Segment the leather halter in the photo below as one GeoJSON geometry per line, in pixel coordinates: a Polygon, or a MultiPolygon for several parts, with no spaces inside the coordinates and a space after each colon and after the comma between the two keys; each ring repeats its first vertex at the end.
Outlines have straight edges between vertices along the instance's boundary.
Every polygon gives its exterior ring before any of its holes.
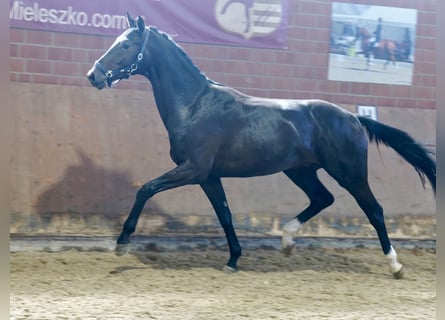
{"type": "Polygon", "coordinates": [[[150,30],[145,29],[146,34],[142,45],[137,56],[137,60],[132,64],[123,68],[119,68],[112,70],[106,68],[97,60],[94,65],[106,76],[106,82],[108,87],[110,87],[118,82],[122,79],[126,79],[133,75],[140,65],[144,57],[143,52],[148,41],[150,34],[150,30]]]}

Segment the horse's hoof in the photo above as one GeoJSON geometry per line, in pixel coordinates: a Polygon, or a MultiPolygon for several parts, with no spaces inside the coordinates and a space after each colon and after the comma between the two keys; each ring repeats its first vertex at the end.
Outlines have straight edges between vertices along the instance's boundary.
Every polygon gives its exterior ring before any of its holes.
{"type": "Polygon", "coordinates": [[[294,245],[289,246],[283,247],[281,252],[287,257],[288,257],[292,256],[296,254],[296,249],[294,245]]]}
{"type": "Polygon", "coordinates": [[[130,245],[129,243],[127,244],[118,244],[116,245],[115,254],[118,256],[122,256],[126,254],[130,251],[130,245]]]}
{"type": "Polygon", "coordinates": [[[393,277],[396,279],[402,279],[404,276],[404,269],[403,267],[398,271],[393,273],[393,277]]]}
{"type": "Polygon", "coordinates": [[[226,273],[230,274],[235,273],[239,271],[237,268],[234,268],[227,265],[225,265],[222,270],[225,274],[226,273]]]}

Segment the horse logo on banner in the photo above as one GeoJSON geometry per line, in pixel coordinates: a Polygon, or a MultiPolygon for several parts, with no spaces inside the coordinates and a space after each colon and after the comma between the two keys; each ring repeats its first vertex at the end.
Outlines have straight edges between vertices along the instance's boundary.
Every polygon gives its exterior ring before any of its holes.
{"type": "Polygon", "coordinates": [[[267,35],[273,32],[280,26],[282,18],[282,13],[283,9],[280,0],[217,0],[215,7],[215,16],[220,27],[226,31],[239,35],[247,39],[254,37],[263,36],[267,35]]]}

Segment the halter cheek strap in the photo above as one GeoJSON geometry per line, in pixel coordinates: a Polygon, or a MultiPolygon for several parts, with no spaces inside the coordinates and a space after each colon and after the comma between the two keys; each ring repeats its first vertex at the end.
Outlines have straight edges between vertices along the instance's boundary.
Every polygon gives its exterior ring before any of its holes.
{"type": "Polygon", "coordinates": [[[125,67],[112,70],[106,68],[98,61],[95,62],[95,66],[107,77],[106,82],[108,87],[110,87],[114,84],[118,82],[122,79],[126,79],[130,77],[139,67],[144,57],[143,51],[144,51],[150,35],[150,30],[145,30],[146,33],[144,39],[143,43],[141,47],[137,56],[137,60],[131,65],[125,67]]]}

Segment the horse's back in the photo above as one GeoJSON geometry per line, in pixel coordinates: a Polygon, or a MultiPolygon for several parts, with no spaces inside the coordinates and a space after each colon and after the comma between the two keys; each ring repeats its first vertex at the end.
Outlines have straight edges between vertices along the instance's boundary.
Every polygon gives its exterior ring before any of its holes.
{"type": "MultiPolygon", "coordinates": [[[[295,100],[260,98],[244,95],[235,90],[232,102],[227,98],[221,99],[225,102],[224,111],[219,112],[217,121],[222,127],[220,131],[214,128],[214,132],[220,132],[220,135],[213,135],[214,139],[218,139],[218,149],[215,156],[214,173],[221,176],[245,176],[264,175],[288,169],[295,166],[316,165],[322,166],[325,161],[319,157],[337,156],[347,145],[363,136],[363,129],[353,114],[331,103],[320,100],[295,100]]],[[[232,93],[231,89],[223,89],[227,93],[232,93]]]]}

